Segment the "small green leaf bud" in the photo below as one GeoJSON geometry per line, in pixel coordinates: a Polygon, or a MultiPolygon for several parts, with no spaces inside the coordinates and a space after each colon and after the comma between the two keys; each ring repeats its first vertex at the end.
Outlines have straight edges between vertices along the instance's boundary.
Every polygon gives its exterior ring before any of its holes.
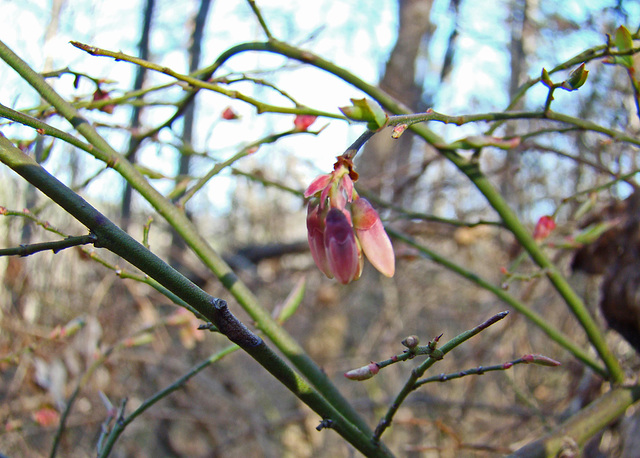
{"type": "Polygon", "coordinates": [[[577,68],[573,70],[570,74],[568,80],[564,81],[561,87],[566,90],[569,91],[577,90],[579,88],[586,82],[589,71],[585,69],[585,64],[583,63],[577,68]]]}
{"type": "Polygon", "coordinates": [[[364,98],[362,99],[351,99],[352,104],[351,106],[339,107],[340,111],[348,118],[355,121],[368,121],[367,127],[371,130],[378,130],[386,125],[388,117],[380,105],[374,101],[369,99],[364,98]]]}
{"type": "Polygon", "coordinates": [[[541,81],[546,87],[551,88],[554,84],[549,75],[548,71],[544,68],[542,70],[541,81]]]}

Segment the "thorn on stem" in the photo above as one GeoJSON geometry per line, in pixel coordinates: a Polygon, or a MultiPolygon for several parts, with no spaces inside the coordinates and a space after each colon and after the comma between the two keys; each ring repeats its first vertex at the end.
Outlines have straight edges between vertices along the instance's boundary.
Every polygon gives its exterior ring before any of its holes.
{"type": "Polygon", "coordinates": [[[323,419],[320,423],[316,428],[317,431],[321,431],[323,429],[327,428],[331,428],[333,425],[333,420],[329,419],[323,419]]]}

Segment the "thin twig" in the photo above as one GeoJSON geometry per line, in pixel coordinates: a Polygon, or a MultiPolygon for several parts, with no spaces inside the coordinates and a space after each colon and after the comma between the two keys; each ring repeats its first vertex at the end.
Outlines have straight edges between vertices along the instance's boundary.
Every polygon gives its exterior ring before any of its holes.
{"type": "Polygon", "coordinates": [[[389,235],[415,248],[425,257],[485,289],[491,292],[500,299],[527,318],[531,322],[545,332],[549,338],[556,342],[597,373],[605,378],[607,374],[606,369],[597,363],[585,348],[574,343],[571,339],[524,303],[519,300],[500,287],[489,282],[473,272],[437,253],[424,245],[417,242],[407,235],[387,227],[386,229],[389,235]]]}
{"type": "Polygon", "coordinates": [[[257,6],[255,2],[255,0],[247,0],[252,10],[256,16],[265,34],[269,40],[270,40],[274,39],[266,23],[260,10],[257,6]]]}
{"type": "Polygon", "coordinates": [[[360,149],[364,146],[364,144],[376,134],[376,131],[368,130],[368,129],[349,146],[342,155],[344,158],[353,160],[356,155],[360,149]]]}
{"type": "Polygon", "coordinates": [[[224,88],[218,84],[211,83],[192,76],[179,73],[169,68],[132,56],[119,52],[112,51],[92,46],[78,42],[72,41],[72,45],[94,56],[110,57],[118,61],[126,61],[151,70],[165,74],[171,77],[188,84],[192,88],[197,88],[210,90],[224,95],[232,99],[237,99],[254,106],[259,114],[270,112],[286,114],[306,114],[337,119],[344,119],[346,118],[342,115],[300,106],[292,107],[281,107],[262,102],[254,98],[241,93],[237,91],[224,88]]]}
{"type": "Polygon", "coordinates": [[[93,244],[97,241],[97,237],[93,234],[90,234],[81,236],[70,237],[57,241],[37,243],[19,246],[10,248],[0,249],[0,256],[16,256],[25,257],[43,251],[52,250],[54,254],[64,249],[82,245],[93,244]]]}
{"type": "Polygon", "coordinates": [[[287,131],[281,133],[269,135],[248,145],[236,154],[227,160],[216,164],[212,167],[210,171],[197,181],[198,182],[183,194],[177,201],[177,206],[184,207],[189,200],[212,178],[226,168],[230,166],[240,159],[241,159],[253,153],[260,145],[272,143],[283,137],[293,134],[295,131],[287,131]]]}
{"type": "Polygon", "coordinates": [[[159,391],[143,402],[131,414],[116,421],[105,441],[98,449],[98,457],[107,457],[119,437],[127,426],[150,407],[173,392],[184,386],[190,379],[207,367],[223,358],[225,356],[241,348],[236,345],[231,345],[226,348],[212,355],[208,358],[190,369],[188,372],[171,384],[159,391]]]}
{"type": "Polygon", "coordinates": [[[524,357],[500,364],[488,366],[480,366],[473,368],[448,374],[443,373],[438,375],[418,380],[414,385],[414,390],[426,384],[436,382],[445,382],[471,375],[481,375],[488,372],[498,371],[502,371],[510,369],[515,365],[524,364],[537,364],[549,366],[559,366],[561,363],[546,357],[542,357],[539,355],[525,355],[524,357]]]}
{"type": "Polygon", "coordinates": [[[390,426],[395,414],[406,398],[415,388],[415,383],[421,378],[425,371],[452,350],[490,326],[501,320],[507,316],[508,312],[504,311],[493,316],[481,324],[468,331],[462,333],[452,339],[440,348],[440,353],[436,356],[430,356],[416,368],[412,370],[408,379],[390,406],[386,414],[380,421],[374,432],[374,440],[378,441],[386,429],[390,426]]]}

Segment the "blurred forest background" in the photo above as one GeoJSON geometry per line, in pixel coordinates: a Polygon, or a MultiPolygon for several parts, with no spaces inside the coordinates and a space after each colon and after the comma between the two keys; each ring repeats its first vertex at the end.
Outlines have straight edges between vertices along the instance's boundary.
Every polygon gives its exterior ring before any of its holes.
{"type": "MultiPolygon", "coordinates": [[[[373,426],[410,372],[409,363],[395,365],[367,382],[356,383],[343,378],[344,371],[402,352],[400,340],[414,333],[425,342],[443,333],[446,340],[509,307],[492,295],[396,241],[397,271],[394,279],[383,278],[368,265],[361,280],[345,287],[327,279],[315,268],[306,244],[305,209],[299,194],[315,175],[329,172],[332,163],[362,131],[363,127],[320,117],[310,130],[326,127],[319,134],[290,135],[239,159],[216,175],[185,207],[202,232],[263,302],[275,309],[302,280],[307,286],[301,307],[285,325],[373,426]]],[[[226,345],[225,339],[195,329],[200,322],[145,284],[116,275],[130,268],[100,250],[77,249],[0,259],[0,452],[8,456],[48,456],[60,413],[75,388],[80,388],[58,455],[72,457],[93,455],[110,402],[117,407],[125,397],[132,408],[226,345]],[[53,338],[51,333],[77,318],[84,326],[71,338],[53,338]]],[[[303,47],[380,86],[417,112],[432,108],[452,116],[505,110],[523,82],[591,47],[604,44],[622,23],[634,34],[640,21],[640,6],[637,1],[451,0],[339,0],[257,2],[276,38],[303,47]]],[[[230,45],[264,38],[247,2],[200,0],[78,1],[0,0],[0,38],[42,73],[60,93],[81,103],[170,82],[166,76],[81,52],[67,43],[72,40],[141,57],[183,73],[208,65],[230,45]]],[[[516,312],[510,316],[451,354],[435,368],[438,373],[500,363],[528,353],[543,353],[564,363],[559,369],[533,366],[426,386],[409,397],[384,441],[401,456],[499,456],[518,448],[577,411],[604,389],[601,381],[516,312]]],[[[118,442],[112,456],[296,456],[349,456],[350,448],[337,434],[315,431],[319,419],[240,351],[213,364],[131,424],[118,442]]],[[[483,151],[481,167],[532,231],[539,217],[553,214],[558,225],[546,247],[605,327],[598,305],[602,278],[570,269],[574,251],[561,245],[590,221],[612,218],[610,206],[633,194],[634,181],[617,179],[639,169],[637,150],[601,135],[523,120],[502,125],[497,132],[504,137],[550,129],[523,139],[517,149],[483,151]]],[[[407,233],[498,286],[506,280],[503,272],[521,253],[473,185],[437,152],[408,133],[396,141],[378,134],[358,157],[359,188],[376,203],[387,226],[407,233]]],[[[264,137],[293,128],[293,115],[256,114],[253,106],[204,91],[176,123],[141,141],[139,134],[158,125],[173,113],[182,88],[175,86],[140,103],[126,103],[85,112],[112,144],[140,167],[165,195],[264,137]]],[[[65,144],[35,134],[34,130],[2,121],[2,132],[40,159],[48,169],[140,240],[153,211],[112,169],[65,144]]],[[[307,106],[332,112],[363,93],[317,70],[276,56],[248,53],[224,65],[234,88],[267,102],[289,97],[307,106]]],[[[633,90],[624,69],[598,61],[588,64],[589,80],[578,92],[556,91],[553,109],[637,136],[640,128],[633,90]]],[[[54,238],[41,225],[49,224],[66,234],[84,234],[82,226],[6,168],[0,168],[0,205],[11,211],[0,219],[0,246],[9,247],[54,238]]],[[[584,346],[587,340],[557,295],[526,260],[517,268],[531,277],[508,282],[509,291],[584,346]]],[[[212,294],[227,299],[234,313],[247,320],[222,286],[158,217],[149,229],[150,248],[212,294]]],[[[585,456],[632,456],[633,412],[594,438],[585,456]]],[[[0,102],[17,110],[40,106],[40,98],[5,65],[0,63],[0,102]]],[[[640,370],[638,354],[613,330],[606,337],[629,372],[640,370]]],[[[431,126],[448,141],[486,132],[487,124],[442,125],[431,126]]],[[[512,108],[538,111],[546,100],[547,89],[538,84],[512,108]]]]}

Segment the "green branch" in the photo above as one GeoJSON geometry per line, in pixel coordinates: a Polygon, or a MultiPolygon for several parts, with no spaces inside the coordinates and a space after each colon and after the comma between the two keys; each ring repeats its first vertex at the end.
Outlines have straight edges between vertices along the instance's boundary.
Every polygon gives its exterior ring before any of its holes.
{"type": "Polygon", "coordinates": [[[219,331],[249,354],[304,403],[326,420],[330,419],[332,428],[364,454],[370,456],[389,456],[389,452],[380,444],[373,444],[370,439],[370,435],[362,431],[314,390],[256,335],[231,314],[225,301],[209,295],[144,247],[44,169],[12,144],[4,136],[0,135],[0,160],[58,204],[88,228],[97,238],[96,246],[106,248],[129,262],[153,278],[193,307],[216,326],[219,331]]]}
{"type": "Polygon", "coordinates": [[[607,376],[606,370],[597,363],[582,346],[576,344],[568,337],[552,325],[543,317],[518,300],[503,289],[491,283],[474,273],[451,261],[445,257],[416,242],[408,236],[386,227],[388,233],[393,237],[415,248],[427,258],[470,281],[482,288],[491,292],[497,297],[524,316],[532,323],[537,326],[552,340],[571,353],[575,357],[603,377],[607,376]]]}
{"type": "Polygon", "coordinates": [[[39,252],[51,250],[55,253],[67,248],[95,243],[98,239],[92,234],[82,236],[68,237],[62,240],[49,242],[45,242],[25,245],[21,245],[17,247],[8,248],[4,249],[0,249],[0,256],[18,256],[25,257],[39,252]]]}
{"type": "MultiPolygon", "coordinates": [[[[538,266],[548,271],[548,278],[582,326],[592,344],[607,368],[609,379],[618,384],[624,380],[624,373],[619,363],[607,345],[599,328],[583,302],[571,287],[567,281],[542,251],[526,228],[511,209],[505,200],[480,170],[476,162],[466,160],[454,150],[440,147],[439,152],[453,163],[464,174],[469,178],[500,216],[506,228],[509,229],[538,266]]],[[[410,110],[380,89],[369,84],[342,68],[310,52],[301,50],[282,42],[273,40],[269,42],[244,43],[233,47],[221,54],[213,65],[203,70],[212,74],[229,59],[240,53],[251,51],[259,51],[279,54],[308,64],[324,70],[351,84],[379,102],[385,109],[395,115],[411,115],[410,110]]],[[[571,123],[581,122],[585,128],[610,135],[614,132],[587,121],[583,121],[558,113],[550,112],[546,114],[547,119],[571,123]]],[[[423,124],[413,124],[409,128],[431,145],[447,145],[444,140],[423,124]]],[[[639,145],[638,141],[621,134],[617,137],[639,145]]]]}
{"type": "Polygon", "coordinates": [[[20,112],[12,109],[0,104],[0,117],[6,118],[26,126],[34,128],[41,135],[47,135],[64,141],[84,151],[93,154],[93,146],[80,140],[68,133],[54,127],[38,119],[20,112]]]}
{"type": "MultiPolygon", "coordinates": [[[[46,100],[79,131],[92,146],[90,154],[112,167],[139,192],[176,231],[199,258],[218,278],[255,322],[257,326],[330,403],[345,417],[366,434],[371,434],[371,429],[331,382],[326,374],[306,353],[296,340],[285,331],[271,316],[268,310],[263,307],[252,292],[236,275],[222,258],[201,235],[193,223],[185,214],[157,191],[132,164],[114,150],[79,113],[75,108],[60,96],[31,68],[0,41],[0,57],[19,73],[46,100]]],[[[171,288],[161,280],[158,281],[166,287],[171,288]]]]}
{"type": "MultiPolygon", "coordinates": [[[[590,121],[580,118],[567,115],[550,110],[540,111],[523,111],[495,112],[453,116],[440,113],[430,109],[423,113],[418,113],[403,115],[390,116],[388,125],[409,124],[409,125],[432,121],[437,121],[446,124],[454,124],[458,126],[470,123],[483,122],[491,122],[512,120],[535,119],[547,120],[565,123],[570,125],[576,130],[594,131],[607,136],[617,141],[628,143],[640,147],[640,139],[620,131],[604,127],[590,121]]],[[[433,143],[438,148],[445,149],[451,146],[444,143],[433,143]]]]}
{"type": "MultiPolygon", "coordinates": [[[[380,421],[376,428],[374,435],[375,440],[379,440],[384,431],[389,427],[396,412],[410,393],[416,388],[415,384],[433,364],[442,359],[449,352],[455,348],[481,332],[485,329],[506,317],[509,312],[502,312],[495,315],[481,324],[471,329],[460,334],[449,341],[440,348],[436,355],[432,354],[422,363],[417,368],[413,369],[407,381],[394,400],[385,415],[380,421]]],[[[437,340],[430,344],[434,350],[437,340]]]]}
{"type": "Polygon", "coordinates": [[[599,431],[611,424],[614,420],[624,414],[628,407],[640,400],[640,385],[629,387],[618,387],[601,396],[561,425],[549,434],[525,446],[510,456],[516,458],[541,458],[561,456],[575,456],[570,453],[564,454],[563,451],[570,452],[576,448],[581,449],[590,438],[599,431]]]}
{"type": "MultiPolygon", "coordinates": [[[[273,40],[267,42],[256,42],[244,43],[233,47],[222,53],[211,66],[202,69],[199,73],[213,75],[227,60],[240,53],[253,51],[275,53],[314,66],[323,70],[362,90],[377,101],[394,114],[410,114],[410,110],[380,89],[367,83],[350,72],[319,56],[308,51],[297,48],[281,41],[273,40]]],[[[429,138],[429,143],[445,143],[441,137],[430,131],[429,138]]]]}
{"type": "Polygon", "coordinates": [[[255,0],[247,0],[253,12],[256,16],[264,32],[268,39],[272,39],[273,38],[271,33],[266,23],[260,10],[257,6],[255,2],[255,0]]]}
{"type": "Polygon", "coordinates": [[[100,56],[113,58],[117,61],[126,61],[147,69],[162,73],[185,83],[194,88],[204,89],[219,93],[232,99],[237,99],[254,106],[259,114],[270,112],[274,113],[289,114],[306,114],[338,119],[346,119],[341,115],[304,107],[282,107],[268,104],[234,90],[224,88],[218,84],[211,83],[200,79],[196,77],[179,73],[169,68],[132,56],[122,53],[103,49],[77,42],[71,41],[72,45],[94,56],[100,56]]]}

